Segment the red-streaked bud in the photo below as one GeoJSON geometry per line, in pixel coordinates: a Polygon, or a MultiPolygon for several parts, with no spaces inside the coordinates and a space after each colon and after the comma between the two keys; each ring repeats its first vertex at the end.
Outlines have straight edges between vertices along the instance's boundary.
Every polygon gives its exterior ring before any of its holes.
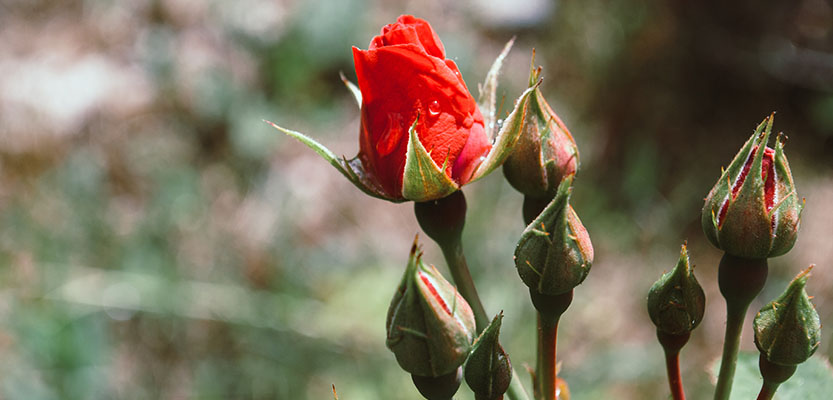
{"type": "Polygon", "coordinates": [[[817,349],[820,342],[820,319],[805,290],[805,286],[812,266],[796,276],[782,295],[766,305],[759,311],[754,320],[755,344],[768,361],[781,365],[795,365],[805,362],[817,349]]]}
{"type": "MultiPolygon", "coordinates": [[[[510,156],[503,165],[503,172],[508,182],[517,190],[527,196],[539,198],[552,198],[560,183],[565,177],[576,173],[578,165],[578,151],[575,141],[567,128],[545,99],[540,89],[536,88],[530,98],[529,107],[522,132],[510,156]]],[[[532,69],[530,76],[530,87],[539,80],[541,68],[532,69]]]]}
{"type": "Polygon", "coordinates": [[[422,254],[415,241],[404,276],[392,301],[387,316],[387,336],[386,345],[394,354],[400,366],[406,371],[419,376],[436,377],[454,372],[466,359],[475,335],[475,323],[471,308],[457,291],[439,272],[433,265],[425,265],[421,259],[422,254]]]}
{"type": "Polygon", "coordinates": [[[524,230],[515,251],[515,263],[522,281],[531,289],[545,295],[558,295],[568,292],[584,281],[590,269],[595,255],[588,233],[569,203],[573,175],[570,175],[561,182],[555,196],[540,215],[524,230]]]}
{"type": "Polygon", "coordinates": [[[799,201],[780,135],[776,140],[774,149],[767,146],[774,118],[774,114],[762,122],[735,157],[706,198],[701,217],[703,230],[712,244],[729,254],[739,257],[757,259],[783,255],[792,248],[796,239],[803,202],[799,201]]]}

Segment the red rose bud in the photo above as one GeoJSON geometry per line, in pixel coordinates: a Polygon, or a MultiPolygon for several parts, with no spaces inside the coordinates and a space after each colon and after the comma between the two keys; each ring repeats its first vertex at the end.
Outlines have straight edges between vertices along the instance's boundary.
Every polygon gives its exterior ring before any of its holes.
{"type": "MultiPolygon", "coordinates": [[[[578,164],[578,150],[572,135],[558,116],[549,105],[537,87],[532,94],[522,133],[510,156],[503,165],[503,172],[508,182],[517,190],[527,196],[551,199],[563,178],[576,172],[578,164]]],[[[531,70],[530,79],[530,87],[539,79],[541,68],[531,70]]]]}
{"type": "Polygon", "coordinates": [[[796,276],[782,295],[762,308],[756,316],[753,323],[755,335],[755,344],[768,361],[781,365],[795,365],[805,362],[817,349],[820,342],[820,319],[806,292],[805,287],[812,266],[796,276]]]}
{"type": "Polygon", "coordinates": [[[705,293],[693,274],[693,269],[690,265],[686,245],[683,243],[679,260],[674,269],[661,277],[650,289],[647,301],[648,311],[651,319],[659,331],[672,335],[679,335],[691,332],[702,320],[705,308],[705,293]]]}
{"type": "Polygon", "coordinates": [[[470,307],[451,284],[443,278],[434,266],[426,266],[422,261],[420,252],[415,241],[405,273],[388,311],[386,345],[394,354],[400,366],[406,371],[418,376],[436,377],[454,372],[466,359],[475,333],[474,317],[470,307]]]}
{"type": "Polygon", "coordinates": [[[803,201],[799,202],[788,163],[784,153],[780,135],[776,140],[775,149],[766,146],[769,138],[774,118],[774,114],[762,122],[737,155],[707,196],[701,216],[702,227],[709,240],[717,247],[734,256],[746,258],[768,258],[784,254],[792,248],[796,238],[803,201]]]}
{"type": "Polygon", "coordinates": [[[500,399],[508,389],[512,376],[512,367],[508,356],[499,342],[499,334],[503,316],[502,313],[497,315],[475,341],[465,366],[465,380],[474,393],[477,400],[491,400],[500,399]]]}
{"type": "Polygon", "coordinates": [[[559,295],[570,291],[585,279],[592,265],[594,254],[592,244],[585,228],[569,203],[573,175],[569,175],[561,182],[554,198],[537,218],[524,230],[515,251],[515,263],[522,280],[529,288],[545,295],[559,295]]]}
{"type": "Polygon", "coordinates": [[[495,136],[494,103],[497,74],[510,45],[496,60],[484,84],[488,114],[484,117],[462,78],[457,65],[447,58],[442,43],[427,21],[404,14],[395,23],[384,26],[380,34],[373,38],[367,50],[352,48],[359,87],[345,82],[361,105],[360,151],[352,160],[337,157],[325,147],[307,136],[272,124],[276,128],[306,144],[329,162],[358,187],[370,195],[392,201],[428,201],[445,197],[462,186],[487,174],[503,163],[514,145],[522,128],[531,88],[522,94],[500,130],[495,136]]]}

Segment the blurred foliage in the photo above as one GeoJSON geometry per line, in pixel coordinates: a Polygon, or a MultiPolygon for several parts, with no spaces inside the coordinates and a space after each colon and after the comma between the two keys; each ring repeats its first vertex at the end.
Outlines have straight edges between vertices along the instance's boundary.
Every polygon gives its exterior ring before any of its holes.
{"type": "MultiPolygon", "coordinates": [[[[412,399],[418,396],[384,345],[384,318],[417,226],[409,205],[395,205],[364,197],[307,149],[270,129],[261,118],[309,133],[349,157],[357,150],[358,113],[337,72],[354,77],[350,46],[364,47],[380,27],[406,12],[431,20],[473,91],[502,46],[511,36],[518,36],[499,88],[509,104],[525,86],[533,46],[544,71],[546,96],[579,142],[582,163],[573,198],[597,248],[597,263],[561,323],[562,370],[576,399],[640,399],[666,396],[661,353],[643,305],[649,285],[675,262],[679,244],[686,239],[709,302],[705,320],[683,352],[683,371],[690,397],[706,398],[712,389],[704,366],[719,355],[724,313],[713,270],[719,255],[699,233],[699,209],[720,170],[762,118],[777,109],[776,127],[789,135],[787,150],[800,194],[808,199],[796,250],[771,262],[771,281],[759,300],[765,304],[800,269],[818,262],[808,286],[824,322],[833,321],[833,272],[824,263],[832,259],[833,141],[833,6],[822,0],[786,2],[720,2],[489,0],[460,1],[288,0],[195,1],[191,0],[2,0],[0,10],[0,397],[11,399],[255,398],[327,399],[334,383],[342,399],[412,399]]],[[[505,312],[502,339],[521,377],[534,356],[534,316],[510,258],[521,229],[520,198],[497,173],[466,189],[470,211],[464,240],[487,310],[505,312]]],[[[426,258],[442,267],[439,249],[426,242],[426,258]]],[[[818,357],[832,355],[825,339],[818,357]]],[[[748,329],[743,348],[753,349],[748,329]]]]}
{"type": "MultiPolygon", "coordinates": [[[[819,357],[812,357],[804,363],[800,364],[791,378],[778,387],[776,394],[777,398],[790,399],[815,399],[827,394],[833,392],[833,381],[830,377],[833,371],[828,361],[819,357]]],[[[760,374],[759,365],[759,353],[739,353],[736,375],[730,399],[741,400],[755,398],[760,391],[763,381],[760,374]]],[[[716,380],[719,369],[719,362],[712,366],[712,373],[716,380]]]]}

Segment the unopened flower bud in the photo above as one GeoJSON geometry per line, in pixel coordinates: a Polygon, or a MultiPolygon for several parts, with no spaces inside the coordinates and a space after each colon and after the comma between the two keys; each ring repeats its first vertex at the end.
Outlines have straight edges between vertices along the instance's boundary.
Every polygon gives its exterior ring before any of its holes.
{"type": "MultiPolygon", "coordinates": [[[[504,164],[503,171],[508,182],[517,190],[527,196],[542,198],[551,198],[562,180],[569,175],[575,174],[578,164],[578,151],[575,141],[567,128],[545,99],[540,89],[536,88],[530,97],[529,108],[525,119],[524,128],[511,154],[504,164]]],[[[531,71],[530,78],[530,87],[539,80],[540,67],[531,71]]]]}
{"type": "Polygon", "coordinates": [[[499,342],[499,333],[503,315],[502,313],[495,317],[492,321],[475,341],[465,367],[465,380],[474,393],[477,400],[492,400],[499,399],[508,389],[512,376],[512,367],[508,356],[499,342]]]}
{"type": "Polygon", "coordinates": [[[475,332],[474,316],[469,305],[451,284],[445,280],[436,268],[431,265],[426,266],[421,259],[421,253],[415,241],[410,254],[408,266],[388,311],[386,345],[394,354],[400,366],[406,371],[419,376],[435,377],[452,373],[466,360],[475,332]]]}
{"type": "Polygon", "coordinates": [[[805,362],[817,349],[820,342],[820,319],[805,290],[808,275],[813,265],[796,276],[782,295],[762,308],[754,318],[755,343],[759,350],[770,362],[781,365],[795,365],[805,362]]]}
{"type": "Polygon", "coordinates": [[[690,265],[686,245],[683,243],[678,263],[673,270],[663,275],[650,289],[647,302],[649,315],[658,330],[667,334],[678,335],[691,332],[702,320],[705,308],[705,294],[693,273],[693,269],[690,265]]]}
{"type": "Polygon", "coordinates": [[[592,244],[585,228],[569,203],[573,175],[570,175],[561,182],[555,196],[540,215],[524,230],[515,251],[515,263],[522,280],[529,288],[545,295],[556,295],[565,293],[571,290],[585,279],[592,265],[594,254],[592,244]]]}
{"type": "Polygon", "coordinates": [[[773,114],[763,121],[742,148],[707,196],[701,217],[701,221],[704,232],[713,245],[734,256],[756,259],[780,256],[792,248],[796,239],[803,202],[798,200],[789,166],[783,150],[783,144],[779,135],[773,149],[767,146],[774,118],[773,114]]]}

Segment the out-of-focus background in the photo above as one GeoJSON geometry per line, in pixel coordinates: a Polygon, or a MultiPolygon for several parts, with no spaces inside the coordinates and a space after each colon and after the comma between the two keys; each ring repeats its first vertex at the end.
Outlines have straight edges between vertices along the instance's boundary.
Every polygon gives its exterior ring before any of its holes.
{"type": "MultiPolygon", "coordinates": [[[[808,287],[826,328],[817,358],[833,354],[833,70],[833,4],[825,0],[715,2],[491,0],[304,0],[0,0],[0,399],[329,399],[334,383],[342,399],[418,399],[418,395],[384,344],[385,314],[418,228],[410,204],[392,204],[364,196],[313,152],[262,123],[264,118],[309,134],[349,158],[357,152],[358,109],[337,76],[340,70],[354,80],[351,46],[365,47],[382,26],[407,12],[430,20],[473,92],[507,39],[518,37],[500,80],[506,108],[525,87],[532,48],[544,70],[543,90],[580,145],[581,168],[575,184],[574,205],[593,237],[597,261],[561,323],[559,356],[574,399],[654,399],[667,397],[662,357],[643,303],[649,286],[676,262],[680,244],[687,239],[697,275],[707,293],[707,315],[683,353],[684,378],[691,398],[707,398],[711,392],[707,369],[719,357],[725,313],[714,275],[720,253],[705,240],[698,223],[703,198],[742,143],[764,117],[777,110],[775,128],[787,134],[787,151],[800,196],[807,198],[799,240],[790,254],[771,260],[770,280],[752,310],[774,298],[800,269],[817,263],[808,287]]],[[[521,377],[534,358],[534,317],[510,256],[521,229],[520,198],[497,173],[465,188],[470,208],[464,239],[474,277],[489,312],[505,311],[503,340],[521,377]]],[[[426,241],[424,258],[446,270],[438,248],[426,241]]],[[[741,347],[754,350],[748,323],[741,347]]]]}

